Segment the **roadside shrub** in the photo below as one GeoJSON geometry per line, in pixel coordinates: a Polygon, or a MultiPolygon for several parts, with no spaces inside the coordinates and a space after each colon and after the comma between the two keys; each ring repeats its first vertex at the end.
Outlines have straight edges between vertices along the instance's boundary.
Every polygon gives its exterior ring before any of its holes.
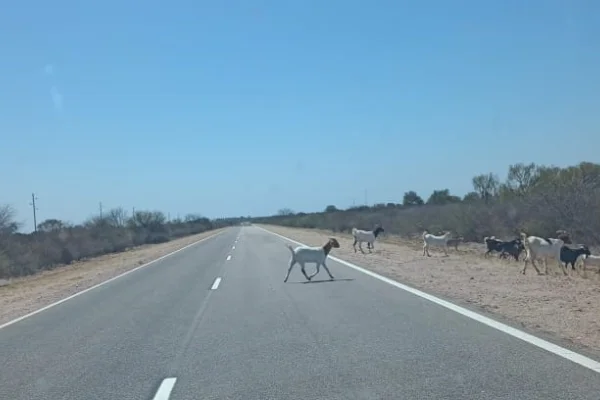
{"type": "Polygon", "coordinates": [[[52,269],[59,265],[68,265],[75,261],[112,253],[118,253],[139,245],[163,243],[173,239],[239,223],[240,218],[221,219],[213,221],[200,216],[190,215],[184,220],[167,221],[163,213],[156,211],[138,211],[130,217],[124,209],[118,208],[111,210],[102,217],[96,216],[80,225],[73,226],[60,220],[49,219],[40,223],[37,232],[26,234],[18,233],[18,224],[14,223],[15,212],[8,206],[0,206],[0,279],[30,275],[45,269],[52,269]]]}

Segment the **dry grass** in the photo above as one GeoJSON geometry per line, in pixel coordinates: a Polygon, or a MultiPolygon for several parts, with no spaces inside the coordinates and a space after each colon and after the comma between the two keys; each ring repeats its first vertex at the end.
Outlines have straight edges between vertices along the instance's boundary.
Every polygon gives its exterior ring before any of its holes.
{"type": "Polygon", "coordinates": [[[444,256],[442,250],[430,249],[431,258],[422,256],[422,242],[405,240],[390,235],[375,243],[375,250],[371,255],[363,244],[366,254],[354,253],[351,235],[328,231],[290,228],[264,224],[264,228],[309,245],[323,244],[329,236],[336,236],[342,248],[333,250],[333,255],[399,281],[431,293],[440,295],[460,303],[467,303],[508,319],[526,328],[545,333],[599,351],[600,346],[600,281],[594,271],[588,271],[588,280],[576,275],[563,276],[555,263],[549,263],[549,276],[538,276],[530,266],[525,276],[519,273],[523,263],[499,259],[495,255],[486,260],[482,256],[486,247],[474,243],[459,245],[458,252],[451,247],[448,258],[444,256]]]}
{"type": "Polygon", "coordinates": [[[145,245],[120,253],[106,255],[60,267],[34,275],[7,281],[0,285],[0,324],[14,319],[104,281],[204,238],[224,230],[225,229],[217,229],[155,245],[145,245]]]}

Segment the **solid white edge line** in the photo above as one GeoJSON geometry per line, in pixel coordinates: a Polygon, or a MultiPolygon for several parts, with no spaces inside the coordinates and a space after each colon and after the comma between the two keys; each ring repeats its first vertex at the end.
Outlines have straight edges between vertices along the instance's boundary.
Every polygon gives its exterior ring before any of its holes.
{"type": "Polygon", "coordinates": [[[153,400],[168,400],[175,384],[177,379],[178,378],[165,378],[162,382],[153,398],[153,400]]]}
{"type": "Polygon", "coordinates": [[[231,258],[231,255],[228,255],[226,260],[228,261],[231,260],[232,256],[231,258]]]}
{"type": "Polygon", "coordinates": [[[211,288],[211,290],[216,290],[218,288],[221,281],[221,277],[217,277],[214,282],[211,288]]]}
{"type": "MultiPolygon", "coordinates": [[[[465,316],[514,337],[522,340],[542,349],[587,368],[597,373],[600,373],[600,362],[594,360],[581,354],[577,353],[520,330],[487,317],[452,303],[403,284],[396,281],[360,267],[346,261],[333,256],[329,256],[332,260],[401,289],[415,295],[430,301],[457,313],[465,316]]],[[[302,243],[263,228],[257,227],[267,232],[283,239],[297,244],[307,246],[302,243]]]]}
{"type": "Polygon", "coordinates": [[[55,302],[22,316],[0,325],[0,330],[41,312],[49,309],[53,307],[99,287],[123,277],[129,274],[151,265],[175,254],[221,234],[225,231],[222,231],[209,236],[187,245],[170,253],[164,255],[147,263],[125,272],[81,291],[55,302]]]}

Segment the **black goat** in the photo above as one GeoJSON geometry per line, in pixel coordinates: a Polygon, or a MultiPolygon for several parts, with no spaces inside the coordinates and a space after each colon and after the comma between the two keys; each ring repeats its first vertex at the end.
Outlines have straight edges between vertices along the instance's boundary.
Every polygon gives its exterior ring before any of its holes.
{"type": "Polygon", "coordinates": [[[560,256],[560,261],[564,263],[566,268],[568,268],[568,265],[571,264],[572,269],[575,270],[575,263],[579,256],[583,254],[590,255],[591,253],[589,249],[586,245],[580,245],[580,247],[575,249],[565,246],[561,247],[560,256]]]}
{"type": "Polygon", "coordinates": [[[507,254],[514,257],[515,261],[518,261],[521,253],[525,251],[525,247],[521,239],[515,239],[508,242],[503,242],[502,247],[502,251],[499,258],[506,258],[507,254]]]}
{"type": "Polygon", "coordinates": [[[483,255],[486,256],[495,251],[500,253],[500,258],[504,257],[508,254],[514,257],[517,262],[518,258],[521,252],[525,250],[525,248],[520,238],[514,239],[510,241],[501,241],[496,239],[492,236],[493,237],[486,237],[484,241],[487,247],[487,252],[483,255]]]}

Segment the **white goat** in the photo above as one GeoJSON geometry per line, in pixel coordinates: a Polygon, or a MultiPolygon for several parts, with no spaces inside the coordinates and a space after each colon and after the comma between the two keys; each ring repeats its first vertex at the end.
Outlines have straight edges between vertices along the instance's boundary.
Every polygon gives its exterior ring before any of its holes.
{"type": "Polygon", "coordinates": [[[446,232],[440,236],[436,236],[429,233],[426,229],[422,235],[424,243],[423,248],[423,256],[427,255],[428,257],[432,256],[429,253],[429,246],[442,247],[446,256],[448,256],[447,247],[447,243],[450,238],[451,232],[446,232]]]}
{"type": "Polygon", "coordinates": [[[535,263],[535,260],[543,259],[545,267],[545,274],[548,274],[548,269],[547,258],[554,258],[557,262],[564,275],[567,275],[567,272],[561,261],[560,255],[561,253],[561,249],[564,245],[564,240],[553,238],[543,238],[535,236],[529,236],[525,233],[521,232],[520,236],[526,251],[526,256],[522,274],[525,274],[527,266],[530,260],[538,274],[541,274],[535,263]]]}
{"type": "Polygon", "coordinates": [[[358,241],[360,252],[364,253],[362,246],[362,242],[367,242],[369,251],[371,252],[371,249],[374,249],[374,242],[380,233],[384,232],[384,229],[378,225],[373,231],[369,231],[361,230],[354,228],[352,230],[352,234],[354,238],[353,248],[356,253],[356,244],[358,241]]]}
{"type": "Polygon", "coordinates": [[[597,273],[599,273],[600,275],[600,256],[594,255],[581,255],[578,260],[581,260],[581,267],[583,271],[583,276],[585,279],[586,275],[586,268],[589,267],[593,266],[594,267],[598,267],[597,273]]]}
{"type": "Polygon", "coordinates": [[[307,280],[311,280],[319,271],[322,264],[332,281],[334,278],[330,272],[326,264],[326,259],[332,248],[339,248],[340,246],[338,241],[334,238],[330,238],[325,245],[316,247],[300,246],[294,248],[288,244],[285,245],[290,249],[292,255],[289,263],[289,267],[284,282],[287,282],[293,266],[297,263],[301,266],[301,270],[307,280]],[[306,274],[305,267],[305,263],[316,263],[316,269],[315,273],[309,276],[306,274]]]}

